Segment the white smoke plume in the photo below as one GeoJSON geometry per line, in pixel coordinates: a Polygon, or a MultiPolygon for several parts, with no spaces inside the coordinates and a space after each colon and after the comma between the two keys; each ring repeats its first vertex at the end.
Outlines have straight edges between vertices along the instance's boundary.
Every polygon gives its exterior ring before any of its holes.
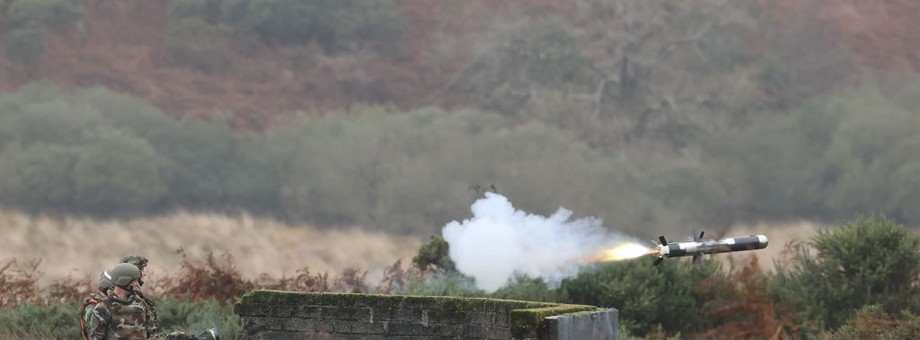
{"type": "Polygon", "coordinates": [[[576,275],[585,258],[614,245],[635,240],[604,228],[600,219],[588,217],[569,221],[572,211],[560,207],[553,215],[547,217],[516,210],[508,199],[501,195],[490,192],[470,206],[474,217],[461,222],[453,221],[443,227],[443,236],[450,246],[449,255],[461,273],[474,277],[478,287],[489,292],[493,292],[505,285],[518,273],[533,278],[541,278],[551,286],[557,286],[562,279],[576,275]]]}

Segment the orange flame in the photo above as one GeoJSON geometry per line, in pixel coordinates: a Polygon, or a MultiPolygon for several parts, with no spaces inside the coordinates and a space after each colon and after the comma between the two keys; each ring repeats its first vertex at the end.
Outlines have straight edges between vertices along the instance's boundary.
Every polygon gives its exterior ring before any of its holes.
{"type": "Polygon", "coordinates": [[[656,249],[646,247],[636,243],[623,243],[612,248],[606,249],[601,253],[593,257],[592,260],[597,262],[618,261],[637,258],[643,256],[657,253],[656,249]]]}

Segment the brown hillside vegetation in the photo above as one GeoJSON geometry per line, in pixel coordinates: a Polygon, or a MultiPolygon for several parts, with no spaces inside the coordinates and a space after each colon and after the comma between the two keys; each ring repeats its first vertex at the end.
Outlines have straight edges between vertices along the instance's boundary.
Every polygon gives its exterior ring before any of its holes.
{"type": "Polygon", "coordinates": [[[911,0],[858,1],[854,0],[820,0],[816,1],[800,0],[783,0],[779,1],[764,1],[772,4],[778,13],[804,13],[818,20],[826,20],[837,30],[842,43],[862,57],[864,63],[875,68],[891,70],[905,69],[920,70],[920,27],[914,23],[920,16],[920,2],[911,0]]]}
{"type": "MultiPolygon", "coordinates": [[[[69,87],[101,86],[142,97],[173,115],[203,117],[226,116],[238,127],[266,128],[272,125],[278,117],[298,112],[311,114],[347,107],[354,103],[391,103],[403,108],[451,104],[452,99],[443,97],[445,88],[467,65],[498,25],[510,18],[522,16],[563,15],[597,39],[607,41],[602,31],[616,22],[601,23],[585,20],[584,15],[591,12],[591,1],[567,3],[543,0],[517,2],[410,0],[400,2],[401,10],[409,21],[407,40],[398,58],[384,58],[368,53],[326,57],[317,46],[228,48],[230,69],[210,75],[172,66],[164,49],[164,36],[169,23],[165,1],[116,1],[82,0],[86,13],[83,19],[65,33],[48,33],[46,52],[30,66],[16,65],[0,57],[0,90],[12,91],[24,84],[40,79],[48,79],[69,87]],[[305,55],[295,68],[292,61],[297,55],[305,55]]],[[[920,69],[920,28],[911,22],[920,14],[920,3],[908,0],[872,1],[829,1],[782,0],[763,4],[778,15],[814,13],[813,19],[829,21],[845,45],[862,56],[867,65],[884,68],[902,66],[920,69]]],[[[227,38],[221,44],[229,46],[234,43],[227,38]]]]}
{"type": "Polygon", "coordinates": [[[40,261],[37,269],[44,274],[40,279],[42,284],[71,277],[75,279],[94,277],[104,269],[112,266],[123,256],[129,254],[143,254],[150,258],[151,278],[155,281],[159,273],[176,273],[184,257],[175,251],[182,248],[186,256],[195,259],[205,258],[207,254],[230,254],[235,258],[236,270],[246,278],[255,278],[264,272],[276,277],[295,274],[298,269],[306,268],[315,273],[328,272],[335,275],[349,268],[368,270],[369,279],[377,279],[383,269],[401,258],[405,263],[414,255],[421,243],[420,239],[387,235],[355,229],[322,230],[306,225],[291,226],[272,220],[252,218],[246,215],[235,216],[177,213],[171,215],[146,219],[101,221],[77,218],[32,217],[16,212],[0,212],[0,264],[15,259],[22,265],[40,261]]]}

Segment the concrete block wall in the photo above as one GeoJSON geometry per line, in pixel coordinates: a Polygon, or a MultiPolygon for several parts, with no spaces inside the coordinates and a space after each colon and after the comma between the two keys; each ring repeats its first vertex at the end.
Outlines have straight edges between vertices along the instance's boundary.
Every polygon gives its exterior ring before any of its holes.
{"type": "MultiPolygon", "coordinates": [[[[559,338],[560,330],[559,321],[548,321],[547,317],[559,315],[590,315],[609,311],[592,306],[558,304],[497,299],[334,293],[312,293],[258,290],[246,293],[234,309],[242,319],[241,339],[393,339],[410,340],[433,339],[564,339],[570,337],[559,338]]],[[[564,322],[563,332],[572,332],[572,322],[564,322]]],[[[572,339],[592,339],[583,337],[576,330],[572,339]]]]}

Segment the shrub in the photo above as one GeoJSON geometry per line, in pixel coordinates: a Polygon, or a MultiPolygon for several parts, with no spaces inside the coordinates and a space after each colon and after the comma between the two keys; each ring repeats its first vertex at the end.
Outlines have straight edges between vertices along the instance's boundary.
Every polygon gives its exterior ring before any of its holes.
{"type": "Polygon", "coordinates": [[[44,52],[44,40],[42,30],[34,27],[24,27],[22,28],[8,29],[3,35],[4,52],[10,61],[21,64],[32,63],[44,52]]]}
{"type": "Polygon", "coordinates": [[[225,23],[236,28],[242,33],[252,33],[260,36],[264,42],[281,44],[302,45],[314,42],[319,44],[330,51],[355,48],[373,48],[383,52],[392,51],[391,47],[399,44],[404,34],[404,24],[395,1],[388,0],[374,1],[331,0],[309,1],[285,0],[256,1],[250,0],[230,0],[222,3],[221,7],[225,23]]]}
{"type": "Polygon", "coordinates": [[[713,293],[700,289],[702,281],[721,274],[717,263],[708,261],[695,265],[678,261],[666,261],[657,266],[652,266],[651,259],[598,264],[595,270],[581,273],[577,277],[563,281],[561,288],[571,303],[617,308],[620,312],[620,323],[632,334],[643,336],[659,327],[667,334],[689,333],[707,329],[710,325],[703,313],[704,304],[712,299],[713,293]]]}
{"type": "Polygon", "coordinates": [[[166,34],[165,45],[172,59],[173,63],[209,74],[217,73],[229,67],[230,61],[227,51],[221,43],[222,32],[219,28],[206,22],[198,17],[188,17],[180,20],[169,27],[166,34]]]}
{"type": "Polygon", "coordinates": [[[28,302],[5,308],[0,308],[0,338],[7,339],[81,339],[81,333],[78,319],[81,302],[77,301],[71,301],[66,303],[44,304],[33,302],[28,302]]]}
{"type": "Polygon", "coordinates": [[[804,247],[799,247],[789,268],[778,266],[771,290],[779,300],[802,308],[797,316],[801,323],[819,329],[836,330],[863,305],[879,304],[887,313],[894,313],[907,308],[920,311],[917,295],[918,275],[920,271],[920,236],[911,233],[905,228],[884,217],[872,217],[843,222],[837,228],[821,230],[809,243],[818,253],[813,255],[804,247]]]}
{"type": "Polygon", "coordinates": [[[77,159],[78,149],[42,143],[37,143],[25,148],[16,144],[10,145],[0,153],[0,202],[28,211],[46,211],[51,210],[64,211],[73,206],[74,194],[73,167],[77,159]]]}
{"type": "Polygon", "coordinates": [[[58,29],[72,24],[81,18],[83,14],[81,6],[71,0],[18,0],[10,5],[8,12],[8,18],[7,27],[18,28],[24,28],[28,27],[37,28],[47,27],[58,29]]]}
{"type": "Polygon", "coordinates": [[[412,259],[412,263],[419,268],[428,268],[429,266],[433,266],[449,272],[455,272],[456,270],[455,264],[449,255],[449,245],[440,235],[432,235],[430,241],[421,246],[417,255],[412,259]]]}
{"type": "Polygon", "coordinates": [[[566,302],[568,299],[563,295],[561,290],[549,288],[544,280],[540,278],[530,278],[523,276],[517,276],[504,287],[503,287],[491,294],[492,297],[504,299],[532,301],[555,302],[566,302]]]}
{"type": "Polygon", "coordinates": [[[165,185],[162,177],[164,161],[148,142],[123,131],[117,130],[106,130],[101,132],[91,140],[80,150],[73,168],[73,177],[75,201],[75,207],[85,212],[101,214],[119,214],[149,211],[165,192],[165,185]]]}
{"type": "Polygon", "coordinates": [[[82,8],[72,0],[19,0],[10,4],[6,10],[4,40],[4,50],[8,59],[17,63],[31,63],[44,52],[43,30],[47,28],[58,29],[69,26],[81,18],[83,14],[82,8]]]}
{"type": "Polygon", "coordinates": [[[477,297],[484,297],[488,294],[476,287],[474,279],[458,273],[446,273],[444,274],[436,274],[409,281],[402,289],[393,293],[405,295],[440,296],[477,297]]]}
{"type": "Polygon", "coordinates": [[[893,316],[886,313],[881,305],[866,305],[857,310],[855,315],[836,331],[828,335],[830,339],[915,339],[920,337],[920,316],[907,311],[902,312],[900,317],[893,316]]]}
{"type": "Polygon", "coordinates": [[[222,336],[232,340],[241,327],[240,317],[234,313],[232,304],[212,299],[193,301],[171,298],[156,300],[157,317],[162,330],[166,333],[173,331],[183,331],[195,335],[200,334],[210,328],[216,327],[222,336]]]}

